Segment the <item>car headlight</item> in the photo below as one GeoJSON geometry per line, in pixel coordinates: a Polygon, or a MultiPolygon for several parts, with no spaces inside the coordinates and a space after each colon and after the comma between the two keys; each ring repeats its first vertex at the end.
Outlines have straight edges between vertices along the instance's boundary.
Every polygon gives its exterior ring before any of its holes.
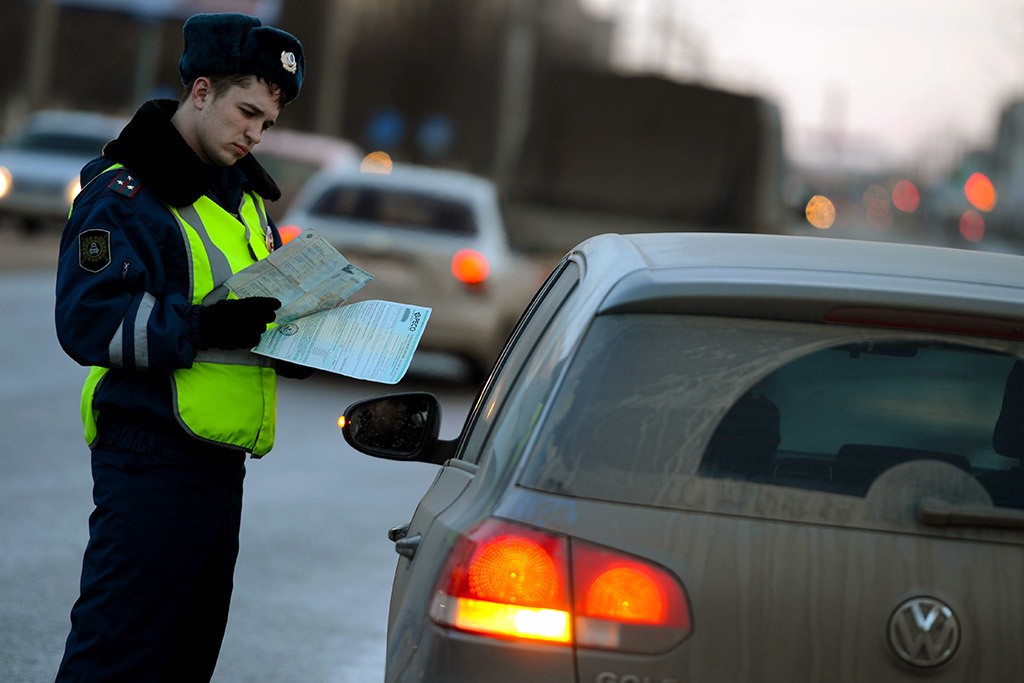
{"type": "Polygon", "coordinates": [[[7,195],[10,190],[12,183],[12,176],[10,170],[3,166],[0,166],[0,199],[7,195]]]}
{"type": "Polygon", "coordinates": [[[69,206],[73,201],[82,188],[79,180],[77,177],[69,181],[65,188],[65,198],[69,206]]]}

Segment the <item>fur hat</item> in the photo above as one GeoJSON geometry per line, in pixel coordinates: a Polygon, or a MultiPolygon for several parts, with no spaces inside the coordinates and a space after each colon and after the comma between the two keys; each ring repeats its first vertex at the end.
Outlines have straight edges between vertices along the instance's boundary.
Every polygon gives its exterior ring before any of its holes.
{"type": "Polygon", "coordinates": [[[251,74],[281,86],[284,103],[297,97],[303,79],[305,63],[300,41],[294,36],[280,29],[263,25],[259,18],[239,13],[204,13],[191,16],[183,25],[184,50],[178,65],[183,84],[188,84],[198,77],[227,74],[251,74]]]}

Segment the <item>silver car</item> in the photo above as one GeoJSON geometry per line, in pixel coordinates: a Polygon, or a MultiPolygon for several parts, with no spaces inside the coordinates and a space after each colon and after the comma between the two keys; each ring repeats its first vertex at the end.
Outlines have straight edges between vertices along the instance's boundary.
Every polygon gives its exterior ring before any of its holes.
{"type": "Polygon", "coordinates": [[[517,326],[456,440],[438,440],[439,403],[430,393],[412,392],[359,401],[346,410],[343,431],[351,446],[376,457],[438,463],[441,469],[410,520],[389,532],[398,554],[388,627],[387,682],[675,683],[705,681],[920,681],[1019,681],[1024,661],[1024,474],[1024,257],[910,245],[767,235],[662,234],[594,237],[570,252],[545,283],[517,326]]]}
{"type": "Polygon", "coordinates": [[[314,229],[335,246],[348,260],[374,275],[373,281],[359,293],[358,298],[384,299],[431,307],[431,316],[419,348],[453,354],[467,361],[479,377],[491,367],[508,334],[550,267],[511,248],[495,186],[486,178],[456,171],[397,164],[390,173],[364,172],[353,166],[327,168],[311,178],[281,222],[283,232],[314,229]]]}
{"type": "Polygon", "coordinates": [[[34,232],[46,226],[61,227],[67,217],[72,201],[80,190],[79,173],[86,163],[100,154],[104,144],[118,136],[128,119],[93,112],[46,110],[34,113],[0,146],[0,220],[12,221],[28,232],[34,232]]]}

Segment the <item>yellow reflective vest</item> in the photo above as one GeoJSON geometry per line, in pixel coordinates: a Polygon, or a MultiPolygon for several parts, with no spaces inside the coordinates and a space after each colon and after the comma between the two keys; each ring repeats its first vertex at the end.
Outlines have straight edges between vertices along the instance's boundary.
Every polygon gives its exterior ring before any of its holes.
{"type": "MultiPolygon", "coordinates": [[[[269,452],[274,443],[276,414],[276,375],[272,360],[245,350],[198,350],[191,367],[169,370],[172,408],[175,418],[185,433],[205,443],[230,447],[261,457],[269,452]]],[[[254,193],[245,192],[237,218],[205,195],[191,205],[177,208],[166,206],[177,222],[190,259],[189,270],[191,305],[208,305],[225,298],[238,298],[223,284],[230,276],[269,254],[268,239],[270,228],[263,199],[254,193]]],[[[93,366],[83,388],[81,405],[86,440],[91,446],[97,442],[99,412],[94,407],[94,397],[109,368],[93,366]]],[[[148,328],[144,320],[133,323],[133,328],[145,332],[148,328]]],[[[146,343],[145,338],[134,341],[138,346],[146,343]]]]}

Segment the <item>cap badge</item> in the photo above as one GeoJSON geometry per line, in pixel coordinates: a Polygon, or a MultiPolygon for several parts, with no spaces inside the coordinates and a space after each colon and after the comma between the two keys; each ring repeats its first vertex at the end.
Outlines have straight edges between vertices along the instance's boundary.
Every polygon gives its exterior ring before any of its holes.
{"type": "Polygon", "coordinates": [[[290,73],[294,74],[297,73],[297,61],[294,53],[289,51],[283,51],[281,54],[281,63],[283,68],[290,73]]]}

